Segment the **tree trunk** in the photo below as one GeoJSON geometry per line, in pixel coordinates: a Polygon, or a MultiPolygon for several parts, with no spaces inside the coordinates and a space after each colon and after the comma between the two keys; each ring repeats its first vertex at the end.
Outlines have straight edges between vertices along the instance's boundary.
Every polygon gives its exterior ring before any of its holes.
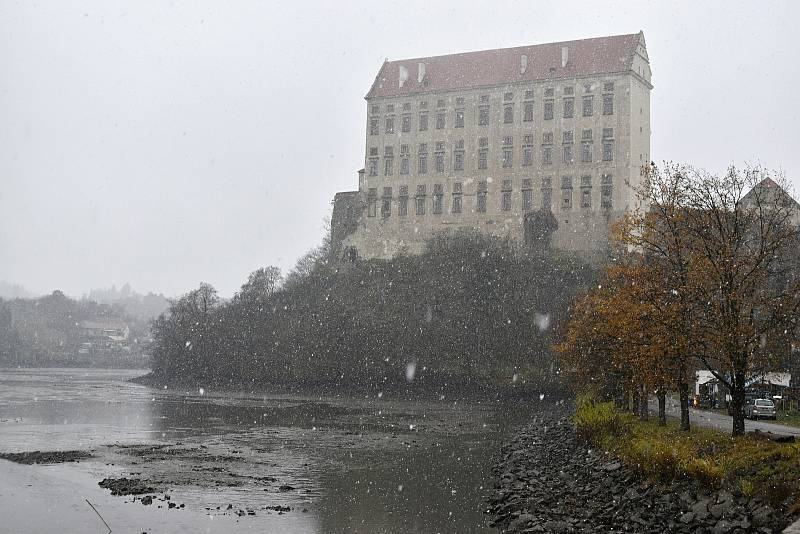
{"type": "Polygon", "coordinates": [[[689,386],[685,379],[682,378],[678,385],[681,417],[680,424],[680,431],[690,431],[689,409],[688,405],[689,399],[689,386]]]}
{"type": "Polygon", "coordinates": [[[663,389],[659,389],[656,394],[658,401],[658,426],[666,426],[666,391],[663,389]]]}
{"type": "Polygon", "coordinates": [[[648,392],[646,386],[640,385],[639,389],[640,409],[640,420],[645,421],[649,420],[649,411],[648,392]]]}
{"type": "Polygon", "coordinates": [[[634,415],[638,415],[640,413],[638,392],[632,388],[628,393],[629,403],[629,409],[634,415]]]}
{"type": "Polygon", "coordinates": [[[744,409],[745,399],[745,377],[744,373],[734,373],[731,381],[732,385],[731,390],[731,405],[733,422],[732,431],[732,436],[744,435],[745,431],[744,409]]]}

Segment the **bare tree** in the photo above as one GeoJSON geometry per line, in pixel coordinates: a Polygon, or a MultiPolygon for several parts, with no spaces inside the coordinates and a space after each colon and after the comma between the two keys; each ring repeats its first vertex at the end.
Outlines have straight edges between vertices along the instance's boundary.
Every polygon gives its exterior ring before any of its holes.
{"type": "Polygon", "coordinates": [[[689,204],[685,214],[692,243],[692,272],[690,292],[696,304],[692,323],[698,357],[721,383],[730,390],[734,435],[744,434],[744,415],[745,389],[748,378],[775,368],[781,352],[788,349],[800,315],[800,287],[797,274],[798,220],[800,207],[788,193],[790,187],[784,178],[771,177],[760,168],[738,169],[731,167],[723,176],[691,170],[689,204]]]}

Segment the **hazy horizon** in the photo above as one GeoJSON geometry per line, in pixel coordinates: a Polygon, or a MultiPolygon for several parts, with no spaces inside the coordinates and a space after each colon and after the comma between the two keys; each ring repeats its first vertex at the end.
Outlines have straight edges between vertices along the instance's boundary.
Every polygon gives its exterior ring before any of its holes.
{"type": "Polygon", "coordinates": [[[644,31],[653,72],[652,110],[652,159],[678,161],[721,172],[730,164],[754,163],[785,173],[797,190],[800,183],[796,96],[800,73],[793,33],[800,7],[793,2],[741,3],[596,3],[502,2],[488,10],[483,2],[463,1],[453,4],[424,2],[340,4],[238,2],[228,9],[215,2],[140,2],[117,6],[96,0],[82,2],[0,5],[0,62],[6,75],[0,85],[0,262],[0,280],[43,295],[58,289],[77,297],[95,289],[128,283],[138,292],[177,296],[206,281],[228,298],[255,268],[277,264],[285,273],[304,252],[320,243],[334,193],[357,188],[356,171],[364,165],[365,96],[384,58],[399,59],[644,31]]]}

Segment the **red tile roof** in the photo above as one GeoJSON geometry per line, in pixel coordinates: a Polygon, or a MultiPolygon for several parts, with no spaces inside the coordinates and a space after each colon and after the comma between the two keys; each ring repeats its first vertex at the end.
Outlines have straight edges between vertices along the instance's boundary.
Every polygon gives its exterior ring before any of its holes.
{"type": "Polygon", "coordinates": [[[622,35],[501,49],[384,62],[366,98],[400,96],[416,93],[455,90],[547,79],[551,77],[550,68],[556,68],[553,77],[557,79],[630,71],[637,44],[643,36],[641,32],[637,34],[622,35]],[[407,68],[408,78],[400,88],[399,81],[400,66],[407,68]],[[421,62],[425,64],[425,77],[422,83],[418,82],[418,66],[421,62]],[[568,48],[568,63],[562,68],[562,47],[568,48]],[[527,69],[521,74],[521,59],[523,55],[527,56],[527,69]]]}

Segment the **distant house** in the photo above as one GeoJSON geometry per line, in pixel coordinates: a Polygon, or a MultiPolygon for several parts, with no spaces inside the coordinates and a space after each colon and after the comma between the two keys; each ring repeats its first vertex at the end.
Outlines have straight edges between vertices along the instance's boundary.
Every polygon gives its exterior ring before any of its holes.
{"type": "Polygon", "coordinates": [[[115,320],[101,320],[99,321],[84,321],[79,324],[85,336],[92,340],[105,340],[120,343],[126,343],[130,334],[129,326],[123,322],[115,320]]]}
{"type": "Polygon", "coordinates": [[[102,320],[83,321],[79,324],[82,334],[82,341],[78,349],[79,355],[106,356],[117,355],[130,352],[129,340],[130,336],[130,328],[125,322],[113,319],[100,319],[102,320]]]}

